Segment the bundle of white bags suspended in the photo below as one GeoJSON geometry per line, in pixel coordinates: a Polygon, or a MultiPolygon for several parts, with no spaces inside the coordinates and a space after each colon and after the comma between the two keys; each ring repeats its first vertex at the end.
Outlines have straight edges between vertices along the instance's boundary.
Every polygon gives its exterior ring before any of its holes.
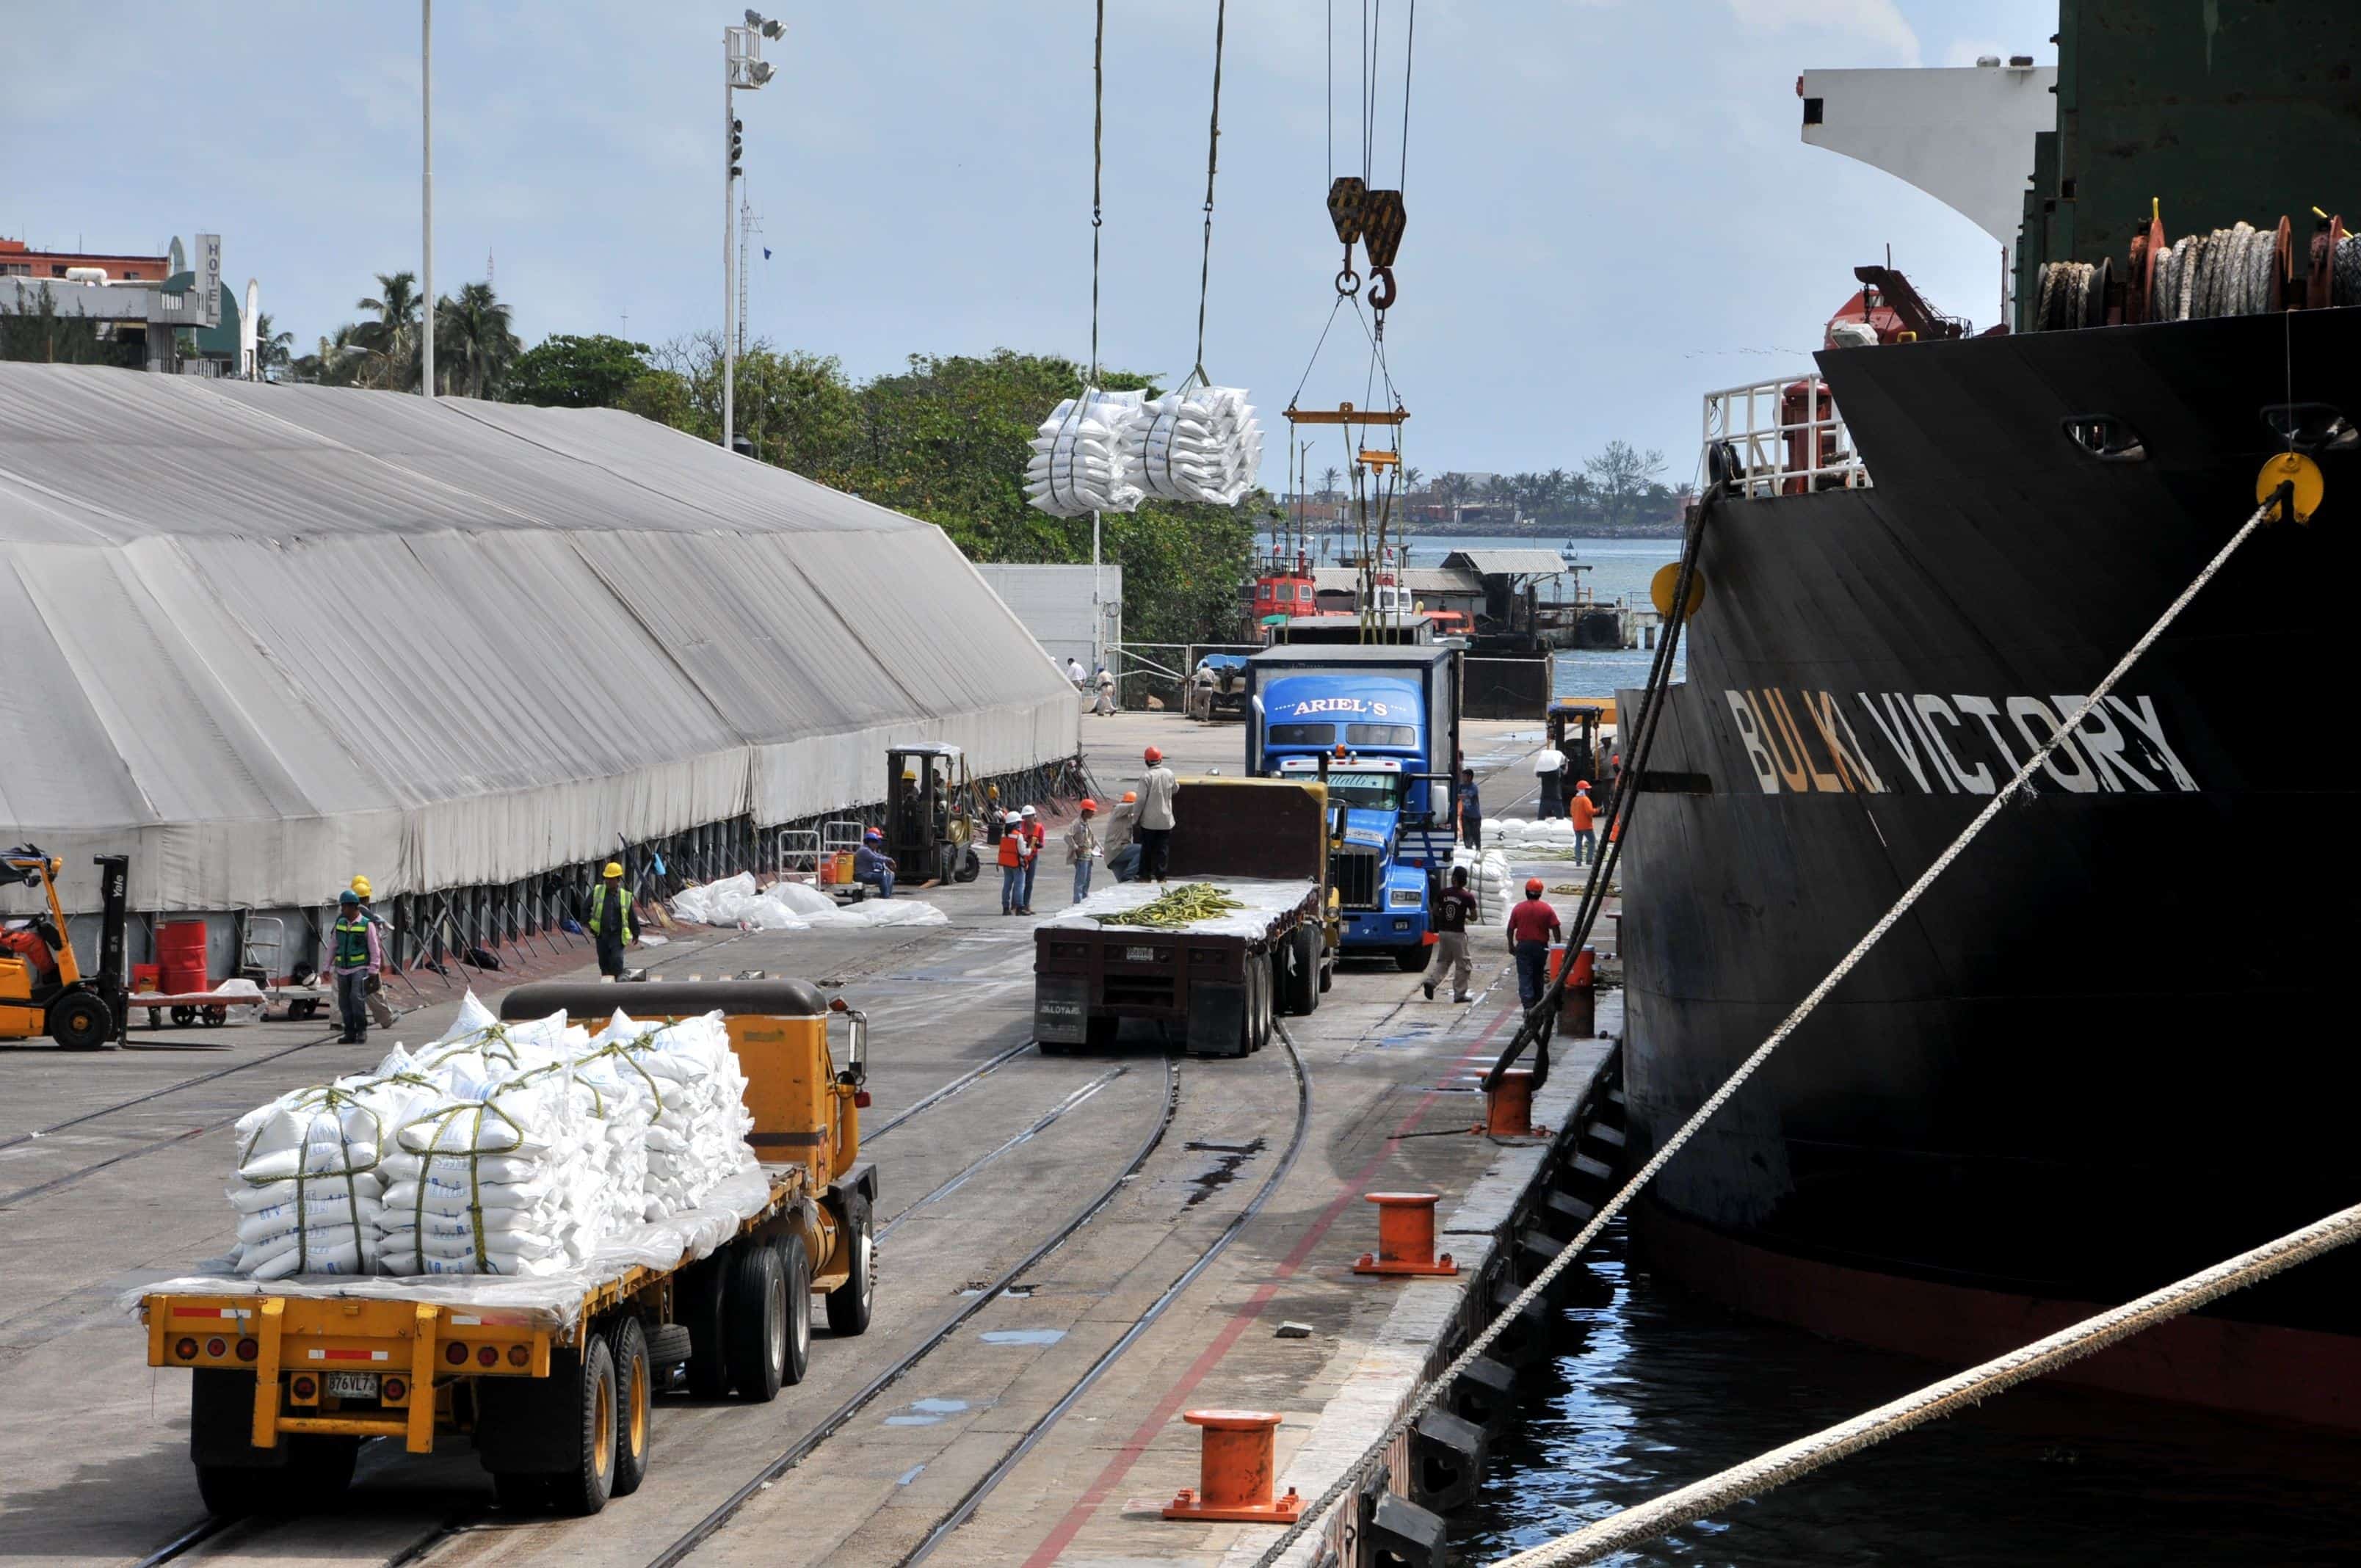
{"type": "Polygon", "coordinates": [[[1142,417],[1128,431],[1126,448],[1136,484],[1149,495],[1174,500],[1233,507],[1255,488],[1258,475],[1263,436],[1246,392],[1240,389],[1200,385],[1192,390],[1171,393],[1145,404],[1142,417]]]}
{"type": "Polygon", "coordinates": [[[1454,869],[1466,869],[1469,874],[1469,889],[1478,900],[1478,921],[1491,926],[1504,921],[1517,897],[1511,890],[1510,867],[1505,853],[1497,847],[1478,851],[1463,845],[1454,847],[1452,863],[1454,869]]]}
{"type": "Polygon", "coordinates": [[[413,1053],[398,1047],[374,1071],[285,1095],[240,1120],[236,1175],[226,1191],[239,1222],[236,1272],[257,1278],[336,1273],[537,1275],[569,1269],[592,1258],[604,1240],[633,1226],[697,1207],[725,1178],[752,1163],[742,1073],[719,1014],[663,1025],[641,1025],[618,1013],[596,1039],[564,1016],[503,1025],[470,994],[449,1032],[413,1053]]]}
{"type": "Polygon", "coordinates": [[[1027,470],[1026,490],[1030,504],[1054,516],[1081,516],[1094,510],[1126,512],[1136,509],[1144,495],[1130,469],[1129,431],[1141,418],[1145,399],[1142,391],[1092,391],[1062,402],[1038,428],[1027,470]]]}

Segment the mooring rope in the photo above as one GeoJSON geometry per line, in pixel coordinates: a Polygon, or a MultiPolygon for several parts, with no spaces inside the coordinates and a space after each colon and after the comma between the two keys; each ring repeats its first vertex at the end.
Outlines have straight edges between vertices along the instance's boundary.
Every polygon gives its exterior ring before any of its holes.
{"type": "Polygon", "coordinates": [[[2343,1211],[2136,1299],[1915,1391],[1905,1397],[1543,1544],[1497,1561],[1494,1568],[1532,1568],[1593,1562],[1755,1497],[1913,1428],[1953,1413],[2361,1237],[2361,1205],[2343,1211]]]}
{"type": "Polygon", "coordinates": [[[1579,1257],[1605,1227],[1797,1028],[2025,786],[2036,772],[2095,708],[2240,548],[2279,509],[2280,498],[2276,496],[2261,504],[2062,723],[2029,757],[1952,841],[1767,1037],[1594,1215],[1587,1224],[1439,1375],[1422,1385],[1393,1423],[1257,1558],[1256,1568],[1269,1568],[1343,1497],[1358,1486],[1441,1394],[1579,1257]]]}

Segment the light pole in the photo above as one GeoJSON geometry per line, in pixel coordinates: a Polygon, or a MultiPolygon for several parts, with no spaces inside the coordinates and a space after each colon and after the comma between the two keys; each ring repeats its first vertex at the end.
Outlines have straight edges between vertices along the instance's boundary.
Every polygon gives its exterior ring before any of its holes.
{"type": "Polygon", "coordinates": [[[433,193],[431,74],[431,0],[422,0],[422,228],[423,312],[422,347],[423,390],[428,401],[434,399],[434,356],[435,302],[433,261],[433,193]]]}
{"type": "Polygon", "coordinates": [[[723,333],[724,353],[721,445],[734,451],[734,379],[737,334],[736,307],[735,185],[741,173],[741,127],[734,114],[734,91],[759,89],[774,77],[775,68],[761,59],[760,45],[763,38],[777,39],[784,35],[784,23],[767,19],[751,9],[745,12],[745,25],[725,27],[725,105],[724,126],[725,170],[723,251],[725,292],[723,333]]]}

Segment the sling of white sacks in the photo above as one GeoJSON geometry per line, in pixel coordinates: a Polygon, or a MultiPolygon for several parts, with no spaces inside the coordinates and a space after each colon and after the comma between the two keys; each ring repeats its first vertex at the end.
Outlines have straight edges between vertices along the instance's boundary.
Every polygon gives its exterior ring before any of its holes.
{"type": "Polygon", "coordinates": [[[1460,844],[1453,849],[1452,867],[1468,870],[1470,889],[1478,898],[1478,924],[1492,925],[1505,920],[1509,910],[1517,900],[1511,887],[1510,866],[1504,851],[1498,847],[1477,851],[1460,844]]]}
{"type": "Polygon", "coordinates": [[[1026,473],[1026,491],[1029,504],[1053,516],[1081,516],[1094,510],[1126,512],[1135,510],[1143,498],[1128,453],[1131,428],[1141,420],[1145,400],[1143,392],[1091,390],[1081,399],[1064,400],[1039,426],[1026,473]]]}
{"type": "Polygon", "coordinates": [[[1142,417],[1126,431],[1126,453],[1131,466],[1132,482],[1150,495],[1172,500],[1234,506],[1257,486],[1263,435],[1244,389],[1206,386],[1183,393],[1172,393],[1146,403],[1142,417]]]}
{"type": "Polygon", "coordinates": [[[1486,819],[1482,826],[1485,843],[1499,846],[1525,858],[1543,857],[1571,858],[1576,849],[1575,829],[1570,819],[1560,817],[1543,819],[1486,819]]]}
{"type": "Polygon", "coordinates": [[[226,1192],[239,1218],[236,1273],[267,1280],[298,1274],[530,1275],[558,1272],[588,1261],[603,1241],[628,1228],[696,1207],[723,1179],[752,1163],[741,1070],[719,1013],[667,1025],[639,1025],[619,1012],[596,1038],[563,1015],[503,1025],[470,993],[450,1032],[412,1054],[398,1047],[375,1070],[280,1097],[239,1122],[237,1175],[226,1192]]]}
{"type": "Polygon", "coordinates": [[[948,916],[936,905],[912,898],[870,899],[840,906],[830,895],[809,884],[782,881],[760,889],[752,875],[743,872],[711,883],[684,888],[670,900],[670,911],[678,918],[701,925],[755,930],[798,931],[824,926],[939,926],[949,924],[948,916]]]}

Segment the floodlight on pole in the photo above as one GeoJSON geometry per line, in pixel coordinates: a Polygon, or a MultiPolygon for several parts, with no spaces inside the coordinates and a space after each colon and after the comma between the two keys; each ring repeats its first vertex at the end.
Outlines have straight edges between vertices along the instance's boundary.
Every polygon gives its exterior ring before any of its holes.
{"type": "Polygon", "coordinates": [[[724,27],[725,73],[724,125],[725,170],[723,248],[725,299],[723,330],[724,362],[721,444],[726,450],[736,450],[734,422],[734,377],[739,324],[736,319],[735,186],[742,171],[742,124],[734,112],[734,92],[761,88],[774,77],[774,67],[761,59],[761,39],[783,38],[785,26],[748,9],[744,26],[724,27]]]}

